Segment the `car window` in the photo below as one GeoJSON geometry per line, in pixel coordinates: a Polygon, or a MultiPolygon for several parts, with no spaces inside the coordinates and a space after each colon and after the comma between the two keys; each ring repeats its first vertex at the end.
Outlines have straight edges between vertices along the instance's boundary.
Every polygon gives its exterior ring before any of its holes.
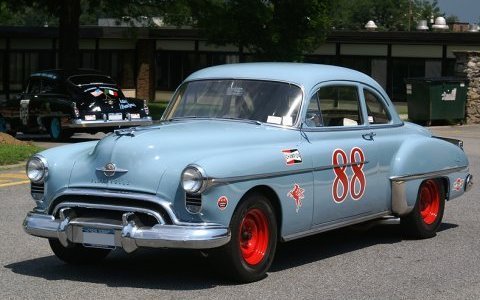
{"type": "Polygon", "coordinates": [[[58,85],[56,81],[49,79],[42,79],[42,92],[50,92],[57,91],[58,87],[58,85]]]}
{"type": "Polygon", "coordinates": [[[363,123],[359,101],[358,90],[356,86],[340,85],[334,85],[330,86],[322,87],[310,101],[307,111],[306,122],[307,126],[315,127],[326,126],[324,127],[337,126],[356,126],[363,123]]]}
{"type": "Polygon", "coordinates": [[[34,94],[36,94],[40,92],[41,88],[41,82],[39,78],[31,78],[29,81],[27,91],[27,93],[34,94]]]}
{"type": "Polygon", "coordinates": [[[390,122],[391,118],[383,102],[378,95],[368,89],[364,89],[364,96],[367,109],[368,117],[368,122],[371,124],[386,124],[390,122]]]}

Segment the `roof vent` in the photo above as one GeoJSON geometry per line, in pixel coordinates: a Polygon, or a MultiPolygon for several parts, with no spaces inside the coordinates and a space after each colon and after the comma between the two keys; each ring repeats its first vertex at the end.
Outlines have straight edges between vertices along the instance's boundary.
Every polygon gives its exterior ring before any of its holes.
{"type": "Polygon", "coordinates": [[[446,21],[444,17],[438,17],[435,19],[435,23],[432,25],[432,29],[437,30],[448,30],[449,28],[449,27],[446,23],[446,21]]]}
{"type": "Polygon", "coordinates": [[[366,24],[365,27],[366,29],[371,31],[375,31],[378,27],[373,20],[369,20],[366,24]]]}
{"type": "Polygon", "coordinates": [[[416,29],[419,31],[425,31],[429,30],[429,28],[427,24],[427,20],[420,20],[417,25],[416,29]]]}
{"type": "Polygon", "coordinates": [[[468,28],[468,32],[479,32],[480,30],[479,25],[477,24],[469,24],[468,28]]]}

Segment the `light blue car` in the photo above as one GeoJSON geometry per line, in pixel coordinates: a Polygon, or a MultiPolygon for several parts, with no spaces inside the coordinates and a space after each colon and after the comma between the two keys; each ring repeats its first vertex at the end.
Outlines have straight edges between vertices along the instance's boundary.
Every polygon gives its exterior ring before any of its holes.
{"type": "Polygon", "coordinates": [[[364,74],[348,69],[331,66],[289,63],[254,63],[218,66],[201,70],[188,77],[176,91],[160,123],[152,126],[118,130],[99,141],[76,144],[49,149],[32,157],[27,164],[27,172],[31,182],[31,194],[37,206],[27,216],[23,224],[27,234],[47,238],[54,253],[66,263],[94,262],[104,258],[116,246],[133,253],[138,247],[198,249],[218,257],[230,276],[239,281],[246,282],[262,279],[271,266],[278,243],[362,222],[399,218],[406,233],[418,238],[433,237],[441,223],[446,201],[458,197],[471,188],[472,178],[461,141],[435,137],[426,129],[400,120],[388,96],[376,82],[364,74]]]}

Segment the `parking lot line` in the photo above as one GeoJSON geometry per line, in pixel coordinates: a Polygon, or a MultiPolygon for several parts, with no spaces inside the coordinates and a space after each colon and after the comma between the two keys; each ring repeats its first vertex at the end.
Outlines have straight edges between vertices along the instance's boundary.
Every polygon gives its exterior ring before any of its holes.
{"type": "Polygon", "coordinates": [[[18,179],[25,179],[28,177],[24,174],[16,173],[2,173],[4,174],[0,174],[0,179],[11,179],[9,178],[18,179]]]}
{"type": "Polygon", "coordinates": [[[16,181],[8,183],[0,184],[0,188],[2,187],[6,187],[18,185],[30,183],[30,181],[28,180],[24,180],[22,181],[16,181]]]}

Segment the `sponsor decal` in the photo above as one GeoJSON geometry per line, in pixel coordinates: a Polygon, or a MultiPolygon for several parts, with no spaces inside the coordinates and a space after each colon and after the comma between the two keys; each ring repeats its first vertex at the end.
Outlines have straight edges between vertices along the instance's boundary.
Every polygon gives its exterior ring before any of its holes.
{"type": "Polygon", "coordinates": [[[363,169],[365,162],[365,156],[363,150],[357,146],[351,149],[349,157],[343,149],[335,149],[332,155],[332,165],[334,166],[333,171],[335,175],[335,178],[332,185],[332,194],[333,200],[337,203],[342,203],[346,198],[349,193],[353,200],[360,200],[364,194],[367,181],[363,169]],[[350,178],[347,174],[347,168],[351,168],[353,174],[350,178]]]}
{"type": "Polygon", "coordinates": [[[464,185],[464,180],[461,178],[457,178],[454,183],[453,185],[453,189],[456,191],[460,191],[464,185]]]}
{"type": "Polygon", "coordinates": [[[304,199],[304,189],[302,189],[299,185],[295,183],[293,189],[286,195],[289,197],[294,199],[295,200],[296,212],[298,213],[299,210],[302,205],[302,199],[304,199]]]}
{"type": "Polygon", "coordinates": [[[98,88],[94,91],[89,93],[95,97],[97,97],[103,94],[103,92],[99,89],[98,88]]]}
{"type": "Polygon", "coordinates": [[[118,96],[118,93],[116,91],[112,90],[108,90],[108,94],[113,96],[116,97],[118,96]]]}
{"type": "Polygon", "coordinates": [[[228,198],[225,196],[221,196],[217,201],[217,205],[220,210],[225,210],[227,208],[228,204],[228,198]]]}
{"type": "Polygon", "coordinates": [[[302,163],[302,158],[298,149],[285,149],[287,150],[282,150],[283,155],[284,155],[287,166],[291,165],[298,164],[302,163]]]}

